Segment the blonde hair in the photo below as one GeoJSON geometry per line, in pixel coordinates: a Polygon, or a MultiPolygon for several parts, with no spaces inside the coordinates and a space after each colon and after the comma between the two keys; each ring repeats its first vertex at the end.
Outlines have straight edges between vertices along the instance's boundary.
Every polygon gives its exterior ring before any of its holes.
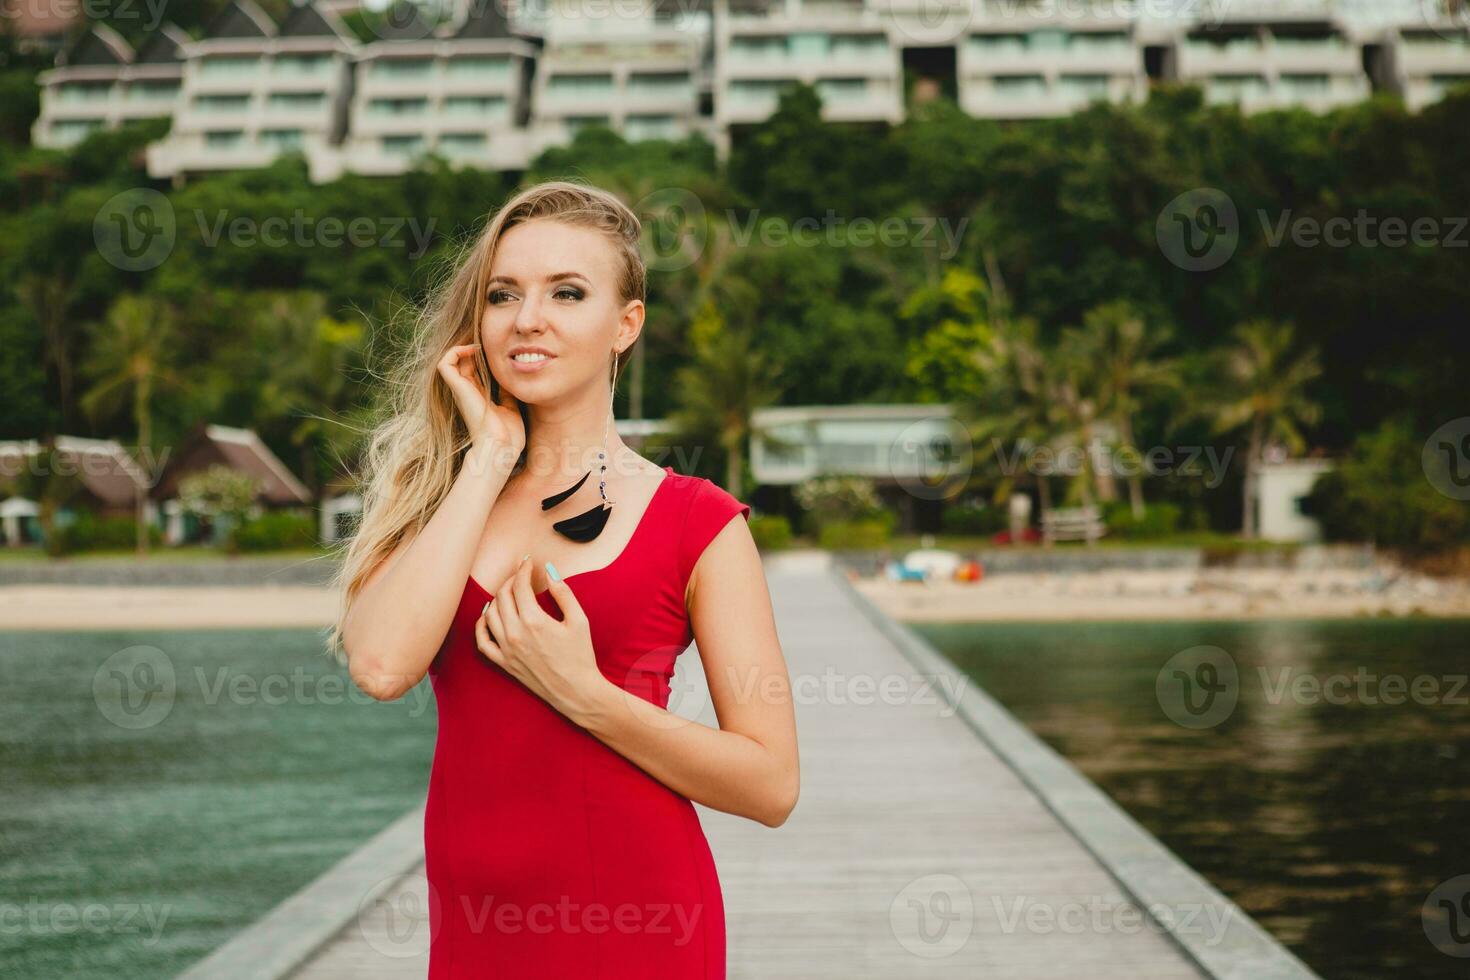
{"type": "MultiPolygon", "coordinates": [[[[511,227],[540,217],[603,231],[615,248],[621,272],[618,285],[622,301],[646,300],[647,270],[639,247],[641,226],[637,215],[612,193],[587,184],[559,179],[522,188],[492,216],[479,236],[466,242],[443,278],[412,313],[414,322],[403,357],[395,359],[378,412],[380,419],[371,432],[355,481],[361,489],[361,517],[331,583],[339,599],[338,613],[326,639],[328,655],[346,663],[341,641],[347,613],[372,571],[409,534],[423,528],[452,487],[471,437],[451,392],[438,373],[437,365],[451,347],[477,342],[486,300],[486,285],[500,239],[511,227]]],[[[483,350],[477,361],[480,382],[487,394],[492,392],[490,371],[483,350]]],[[[617,375],[631,356],[632,344],[617,355],[617,375]]],[[[516,467],[526,459],[524,449],[516,467]]]]}

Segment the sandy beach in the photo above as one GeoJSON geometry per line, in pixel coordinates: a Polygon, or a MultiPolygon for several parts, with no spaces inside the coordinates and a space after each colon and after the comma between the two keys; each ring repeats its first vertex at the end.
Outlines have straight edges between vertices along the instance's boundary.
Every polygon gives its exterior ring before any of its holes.
{"type": "MultiPolygon", "coordinates": [[[[1385,566],[1374,569],[1263,570],[1221,569],[1110,570],[1069,573],[996,573],[977,583],[937,580],[926,583],[895,583],[883,577],[854,578],[855,586],[896,619],[917,622],[1310,618],[1404,615],[1470,617],[1470,580],[1431,578],[1385,566]]],[[[336,612],[336,596],[327,588],[305,585],[217,586],[36,585],[0,585],[0,629],[171,629],[281,627],[328,628],[336,612]]],[[[771,556],[771,561],[817,561],[817,554],[771,556]]]]}
{"type": "Polygon", "coordinates": [[[1470,581],[1436,579],[1394,570],[1172,570],[1099,571],[1073,574],[1015,573],[991,576],[977,583],[943,581],[896,583],[881,577],[853,579],[855,586],[895,619],[915,622],[1316,618],[1420,615],[1470,618],[1470,581]]]}

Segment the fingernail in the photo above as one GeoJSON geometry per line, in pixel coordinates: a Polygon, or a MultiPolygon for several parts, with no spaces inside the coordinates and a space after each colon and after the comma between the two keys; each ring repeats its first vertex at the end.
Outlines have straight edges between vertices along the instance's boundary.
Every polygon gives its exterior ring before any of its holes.
{"type": "Polygon", "coordinates": [[[523,555],[521,560],[520,561],[520,562],[524,562],[529,556],[529,552],[528,554],[523,555]]]}
{"type": "Polygon", "coordinates": [[[487,601],[483,607],[480,615],[483,617],[488,613],[490,603],[487,601]]]}
{"type": "Polygon", "coordinates": [[[551,578],[556,581],[561,581],[561,577],[559,573],[552,562],[548,561],[545,565],[546,571],[551,578]]]}

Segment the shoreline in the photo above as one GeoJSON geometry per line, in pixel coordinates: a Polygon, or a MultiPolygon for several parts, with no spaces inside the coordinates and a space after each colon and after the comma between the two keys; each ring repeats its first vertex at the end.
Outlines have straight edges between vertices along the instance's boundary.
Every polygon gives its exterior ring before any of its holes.
{"type": "MultiPolygon", "coordinates": [[[[1332,569],[1167,569],[997,573],[975,583],[940,580],[927,583],[902,583],[846,572],[852,586],[894,619],[914,623],[1148,621],[1256,619],[1340,619],[1394,617],[1470,618],[1470,581],[1434,579],[1394,570],[1332,569]]],[[[329,588],[311,584],[142,585],[0,584],[0,631],[137,629],[142,630],[238,628],[329,628],[337,612],[336,593],[329,588]]]]}

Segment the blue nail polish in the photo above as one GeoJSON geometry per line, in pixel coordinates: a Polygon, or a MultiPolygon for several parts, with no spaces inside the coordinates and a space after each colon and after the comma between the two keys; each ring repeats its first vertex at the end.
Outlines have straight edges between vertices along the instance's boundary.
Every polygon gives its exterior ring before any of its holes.
{"type": "Polygon", "coordinates": [[[554,581],[561,581],[561,577],[553,564],[549,560],[545,565],[548,574],[554,581]]]}

